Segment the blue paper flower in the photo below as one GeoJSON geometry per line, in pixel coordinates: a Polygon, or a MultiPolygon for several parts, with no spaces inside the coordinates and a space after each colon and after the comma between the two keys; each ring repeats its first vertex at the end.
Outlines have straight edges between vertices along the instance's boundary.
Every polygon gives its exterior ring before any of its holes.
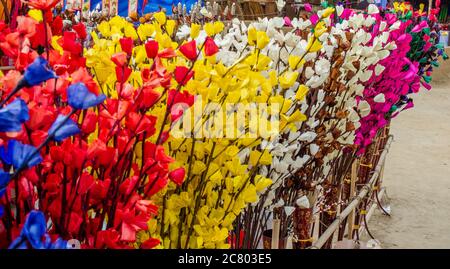
{"type": "Polygon", "coordinates": [[[10,180],[10,176],[9,173],[4,172],[1,168],[0,170],[0,199],[3,196],[6,190],[6,188],[10,180]]]}
{"type": "Polygon", "coordinates": [[[35,59],[33,63],[29,65],[25,71],[23,78],[27,84],[27,86],[35,86],[41,84],[41,83],[53,78],[57,78],[56,73],[55,75],[54,71],[49,68],[48,63],[43,57],[40,56],[35,59]]]}
{"type": "Polygon", "coordinates": [[[68,87],[67,92],[68,103],[72,108],[77,109],[86,109],[90,107],[96,106],[104,101],[106,97],[103,93],[97,96],[93,93],[88,90],[84,83],[75,83],[68,87]]]}
{"type": "Polygon", "coordinates": [[[66,242],[60,238],[53,243],[52,244],[50,236],[46,233],[46,222],[44,214],[40,211],[32,210],[28,215],[19,237],[14,240],[9,247],[11,249],[27,249],[28,247],[27,241],[33,249],[63,249],[67,247],[67,242],[66,242]]]}
{"type": "Polygon", "coordinates": [[[48,132],[48,136],[53,135],[54,140],[59,142],[65,139],[66,138],[79,133],[81,131],[80,130],[77,124],[71,119],[66,116],[60,115],[59,114],[57,118],[55,121],[52,125],[48,132]]]}
{"type": "Polygon", "coordinates": [[[23,144],[15,140],[9,140],[7,149],[4,147],[0,147],[0,158],[7,164],[12,165],[16,169],[22,169],[28,167],[32,167],[38,164],[43,160],[39,153],[35,153],[36,149],[34,146],[23,144]]]}
{"type": "Polygon", "coordinates": [[[0,110],[0,132],[16,132],[22,130],[22,123],[29,119],[29,111],[27,105],[22,99],[18,98],[12,102],[5,107],[0,110]]]}
{"type": "Polygon", "coordinates": [[[10,245],[19,245],[20,249],[24,244],[26,247],[26,240],[31,244],[32,248],[38,249],[42,249],[44,245],[43,244],[42,239],[46,233],[46,222],[44,214],[42,212],[33,210],[28,215],[19,237],[10,245]]]}
{"type": "MultiPolygon", "coordinates": [[[[0,198],[2,198],[2,197],[6,191],[6,188],[10,180],[9,173],[5,173],[4,171],[0,169],[0,198]]],[[[0,205],[0,218],[2,217],[4,213],[4,209],[3,206],[0,205]]]]}
{"type": "Polygon", "coordinates": [[[58,238],[55,242],[50,244],[51,245],[48,245],[47,249],[66,249],[67,247],[68,242],[60,238],[58,238]]]}

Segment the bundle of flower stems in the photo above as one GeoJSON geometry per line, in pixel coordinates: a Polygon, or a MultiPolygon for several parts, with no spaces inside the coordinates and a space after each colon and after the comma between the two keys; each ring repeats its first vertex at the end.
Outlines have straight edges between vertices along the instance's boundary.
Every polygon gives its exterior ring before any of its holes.
{"type": "MultiPolygon", "coordinates": [[[[224,22],[214,12],[196,6],[192,14],[179,13],[169,16],[161,12],[127,20],[121,17],[105,18],[90,13],[80,21],[52,11],[58,1],[31,0],[21,9],[24,13],[17,18],[17,28],[0,22],[0,49],[15,69],[0,74],[0,248],[67,248],[67,240],[77,240],[83,248],[260,248],[265,235],[278,237],[278,248],[305,248],[311,245],[313,233],[318,229],[320,235],[336,217],[337,211],[352,199],[346,182],[353,163],[378,162],[376,152],[383,148],[386,126],[400,111],[412,107],[411,95],[422,86],[429,88],[432,70],[440,56],[447,57],[438,43],[437,8],[427,15],[421,10],[415,12],[405,4],[396,4],[392,9],[382,10],[371,4],[367,11],[356,11],[326,4],[315,14],[307,3],[303,8],[309,18],[265,18],[248,24],[235,19],[224,22]],[[311,227],[317,215],[321,219],[319,227],[311,227]]],[[[359,167],[358,183],[366,183],[370,170],[359,167]]],[[[362,218],[355,216],[356,226],[362,218]]]]}

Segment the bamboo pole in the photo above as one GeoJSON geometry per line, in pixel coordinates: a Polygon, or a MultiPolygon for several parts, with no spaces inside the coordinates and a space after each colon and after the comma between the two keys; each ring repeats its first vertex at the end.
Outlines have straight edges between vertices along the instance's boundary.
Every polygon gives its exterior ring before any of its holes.
{"type": "MultiPolygon", "coordinates": [[[[351,172],[350,193],[349,197],[353,197],[353,196],[355,192],[357,177],[357,172],[358,174],[357,168],[358,164],[358,160],[355,160],[352,165],[351,172]]],[[[348,239],[352,239],[352,234],[354,222],[355,214],[355,209],[353,209],[350,214],[347,222],[348,226],[348,239]]]]}
{"type": "Polygon", "coordinates": [[[330,226],[325,231],[319,239],[315,242],[311,248],[319,249],[325,244],[342,222],[360,203],[366,196],[370,191],[373,187],[374,183],[376,182],[382,168],[389,149],[391,143],[394,136],[389,136],[388,140],[384,149],[380,157],[379,161],[369,182],[362,187],[360,192],[352,201],[342,212],[330,226]]]}

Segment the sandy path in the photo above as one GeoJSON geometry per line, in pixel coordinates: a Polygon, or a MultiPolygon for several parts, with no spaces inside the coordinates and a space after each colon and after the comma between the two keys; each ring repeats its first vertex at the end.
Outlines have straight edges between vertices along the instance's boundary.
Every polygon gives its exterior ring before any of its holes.
{"type": "Polygon", "coordinates": [[[450,248],[450,80],[448,79],[450,68],[450,63],[448,68],[444,67],[436,77],[431,92],[424,91],[415,98],[415,108],[405,111],[392,122],[391,130],[395,138],[386,161],[384,184],[387,188],[387,193],[390,200],[392,216],[388,217],[381,214],[378,210],[369,223],[369,228],[376,238],[380,240],[383,248],[450,248]]]}

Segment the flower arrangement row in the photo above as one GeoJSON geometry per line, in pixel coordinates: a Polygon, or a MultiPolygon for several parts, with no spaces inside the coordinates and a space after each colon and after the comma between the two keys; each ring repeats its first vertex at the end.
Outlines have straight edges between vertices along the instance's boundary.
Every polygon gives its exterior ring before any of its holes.
{"type": "Polygon", "coordinates": [[[85,248],[257,248],[273,219],[282,219],[281,233],[292,233],[293,222],[292,213],[297,206],[326,212],[330,206],[326,198],[330,182],[341,182],[349,166],[349,161],[363,154],[381,129],[402,110],[412,107],[411,95],[423,87],[430,89],[431,73],[440,56],[448,57],[438,43],[437,8],[427,15],[421,10],[415,12],[405,3],[383,11],[372,5],[364,12],[326,4],[315,14],[309,5],[304,6],[309,18],[276,18],[247,23],[234,19],[223,23],[209,16],[199,21],[189,21],[168,17],[162,12],[155,13],[144,23],[134,24],[119,16],[100,22],[89,32],[83,22],[66,25],[51,11],[57,1],[30,0],[24,7],[25,13],[17,18],[17,27],[0,22],[0,50],[15,68],[0,75],[0,248],[66,248],[68,240],[75,239],[85,248]],[[250,110],[240,115],[243,105],[250,110]],[[260,109],[256,117],[251,117],[256,108],[260,109]]]}

